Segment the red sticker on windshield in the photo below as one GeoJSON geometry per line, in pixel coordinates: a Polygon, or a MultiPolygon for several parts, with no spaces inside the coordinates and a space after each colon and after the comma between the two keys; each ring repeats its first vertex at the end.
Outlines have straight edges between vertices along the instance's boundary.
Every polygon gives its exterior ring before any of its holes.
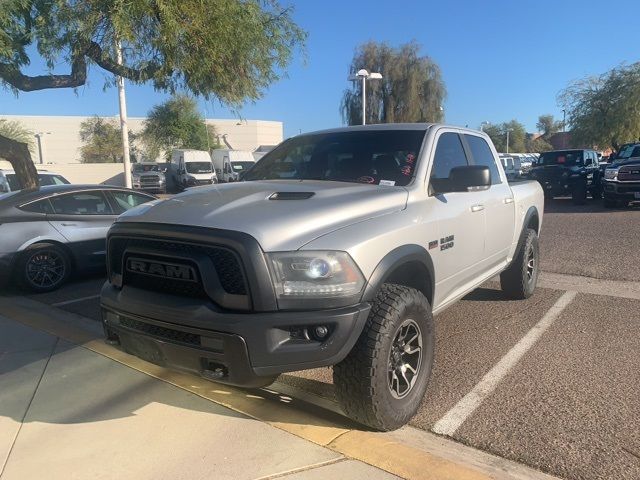
{"type": "Polygon", "coordinates": [[[559,156],[557,160],[557,163],[565,163],[565,157],[563,156],[559,156]]]}

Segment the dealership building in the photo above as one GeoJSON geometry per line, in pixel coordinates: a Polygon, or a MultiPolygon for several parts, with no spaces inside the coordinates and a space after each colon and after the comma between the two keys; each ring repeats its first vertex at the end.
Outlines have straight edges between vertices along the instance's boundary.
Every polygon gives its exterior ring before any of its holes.
{"type": "MultiPolygon", "coordinates": [[[[80,116],[40,116],[0,115],[1,119],[17,121],[34,133],[34,144],[33,159],[35,164],[56,165],[75,164],[80,163],[80,149],[82,145],[79,134],[81,123],[92,117],[80,116]]],[[[275,145],[283,141],[283,123],[276,121],[225,119],[206,119],[207,124],[214,126],[218,135],[225,135],[226,140],[233,149],[255,151],[260,145],[275,145]]],[[[128,121],[130,131],[137,133],[142,131],[145,118],[131,117],[128,121]]],[[[119,124],[119,116],[105,118],[113,119],[114,124],[119,124]]],[[[216,143],[214,138],[211,143],[216,143]]]]}

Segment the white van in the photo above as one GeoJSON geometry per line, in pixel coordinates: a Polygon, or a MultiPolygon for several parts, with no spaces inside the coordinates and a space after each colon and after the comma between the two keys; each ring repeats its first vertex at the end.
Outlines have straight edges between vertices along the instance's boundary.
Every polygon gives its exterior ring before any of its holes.
{"type": "Polygon", "coordinates": [[[177,149],[172,152],[171,162],[167,173],[171,178],[174,187],[180,190],[190,187],[218,183],[217,176],[212,164],[211,157],[208,152],[204,151],[187,149],[177,149]]]}
{"type": "Polygon", "coordinates": [[[252,152],[240,150],[222,149],[217,149],[212,151],[211,156],[217,175],[221,182],[230,182],[237,181],[242,173],[246,171],[253,166],[256,162],[252,152]]]}

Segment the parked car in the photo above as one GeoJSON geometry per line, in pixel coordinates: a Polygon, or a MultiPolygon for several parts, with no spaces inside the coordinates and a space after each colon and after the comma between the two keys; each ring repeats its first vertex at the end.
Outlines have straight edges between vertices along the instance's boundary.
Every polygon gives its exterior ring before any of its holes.
{"type": "Polygon", "coordinates": [[[504,170],[508,180],[515,180],[519,175],[521,168],[520,162],[519,158],[512,156],[509,154],[503,154],[499,154],[499,158],[504,170]]]}
{"type": "Polygon", "coordinates": [[[626,206],[631,202],[640,202],[640,144],[630,145],[626,150],[621,150],[622,155],[617,156],[613,163],[608,164],[604,172],[603,184],[604,204],[605,208],[612,208],[620,206],[626,206]]]}
{"type": "MultiPolygon", "coordinates": [[[[21,189],[21,187],[16,174],[13,170],[0,170],[0,194],[21,189]]],[[[70,184],[70,182],[65,178],[62,175],[44,170],[38,170],[38,177],[41,186],[70,184]]]]}
{"type": "Polygon", "coordinates": [[[532,167],[529,174],[530,178],[534,179],[540,182],[547,198],[553,198],[557,196],[571,195],[574,204],[584,204],[587,198],[588,191],[595,200],[601,198],[602,192],[601,172],[595,151],[588,149],[565,150],[551,151],[542,153],[536,166],[532,167]]]}
{"type": "Polygon", "coordinates": [[[251,151],[224,149],[216,149],[211,152],[211,156],[219,181],[223,183],[228,182],[238,181],[241,173],[246,170],[252,167],[256,162],[251,151]]]}
{"type": "Polygon", "coordinates": [[[190,187],[214,184],[219,182],[209,153],[204,151],[185,149],[179,149],[172,152],[171,162],[167,171],[173,181],[174,190],[183,190],[190,187]]]}
{"type": "Polygon", "coordinates": [[[104,268],[106,248],[105,242],[107,231],[118,215],[134,207],[155,199],[150,195],[116,187],[72,185],[56,185],[10,192],[0,197],[0,285],[10,280],[27,289],[38,292],[51,291],[61,286],[73,272],[95,268],[104,268]]]}
{"type": "Polygon", "coordinates": [[[131,168],[132,172],[132,185],[134,189],[150,192],[159,193],[166,193],[167,189],[165,173],[163,173],[159,164],[154,162],[143,162],[139,163],[134,163],[131,168]]]}
{"type": "Polygon", "coordinates": [[[481,132],[442,125],[386,124],[336,129],[292,137],[264,156],[246,175],[243,182],[198,188],[146,208],[126,212],[111,228],[108,237],[108,280],[100,294],[106,338],[130,353],[155,363],[199,374],[210,380],[251,387],[268,385],[279,373],[332,365],[337,396],[349,417],[381,431],[398,428],[414,415],[424,395],[432,366],[435,342],[433,317],[498,273],[507,297],[521,299],[533,295],[539,271],[538,238],[543,212],[543,193],[538,182],[524,181],[509,185],[489,137],[481,132]]]}

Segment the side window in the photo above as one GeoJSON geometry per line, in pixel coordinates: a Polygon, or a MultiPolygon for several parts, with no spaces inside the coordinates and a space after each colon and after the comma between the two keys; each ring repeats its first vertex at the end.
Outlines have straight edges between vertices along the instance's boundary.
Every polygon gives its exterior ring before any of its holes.
{"type": "Polygon", "coordinates": [[[153,200],[151,197],[144,195],[123,191],[111,191],[110,193],[113,199],[114,208],[115,214],[120,214],[130,209],[153,200]]]}
{"type": "Polygon", "coordinates": [[[19,207],[20,209],[25,211],[37,213],[50,214],[54,213],[52,206],[48,199],[45,199],[37,201],[19,207]]]}
{"type": "Polygon", "coordinates": [[[113,213],[103,193],[99,191],[92,191],[90,192],[80,192],[61,195],[50,198],[53,209],[56,214],[71,215],[112,215],[113,213]]]}
{"type": "Polygon", "coordinates": [[[491,184],[493,185],[501,183],[499,172],[493,155],[489,146],[483,138],[478,136],[465,134],[465,138],[469,146],[474,161],[476,165],[481,165],[486,166],[490,169],[491,184]]]}
{"type": "Polygon", "coordinates": [[[458,134],[453,132],[448,132],[443,134],[439,137],[435,152],[434,157],[430,180],[432,185],[436,191],[441,191],[446,189],[450,171],[455,167],[468,165],[468,163],[464,149],[458,134]]]}

